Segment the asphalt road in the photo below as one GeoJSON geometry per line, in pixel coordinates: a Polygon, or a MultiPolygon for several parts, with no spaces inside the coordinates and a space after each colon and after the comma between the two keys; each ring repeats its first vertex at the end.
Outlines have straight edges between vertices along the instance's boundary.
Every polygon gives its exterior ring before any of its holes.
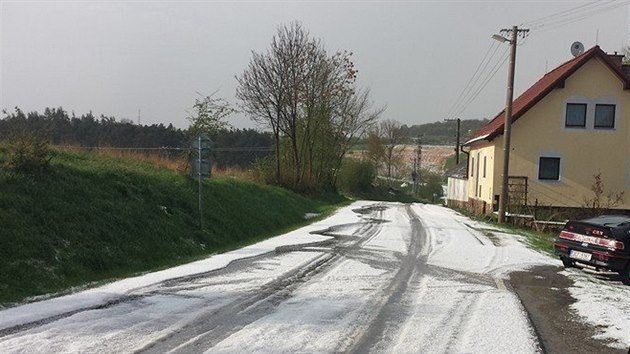
{"type": "Polygon", "coordinates": [[[630,351],[614,349],[606,346],[605,342],[592,339],[598,333],[597,328],[584,324],[568,307],[575,301],[567,290],[573,283],[569,278],[558,273],[564,269],[560,267],[541,266],[533,268],[526,272],[515,272],[510,275],[510,284],[518,295],[529,314],[541,340],[542,346],[546,353],[605,354],[624,354],[630,351]]]}
{"type": "Polygon", "coordinates": [[[484,250],[494,249],[489,255],[466,254],[474,262],[486,262],[489,270],[497,267],[507,251],[478,236],[469,226],[440,211],[400,204],[376,204],[354,211],[362,217],[361,221],[331,226],[318,232],[334,238],[321,244],[281,247],[274,252],[237,261],[220,270],[177,278],[138,289],[114,301],[0,331],[0,353],[73,352],[199,353],[204,352],[339,352],[362,353],[400,352],[455,353],[619,353],[590,338],[595,330],[575,320],[568,309],[571,299],[566,289],[571,283],[553,267],[539,267],[530,272],[518,272],[511,275],[509,283],[505,283],[490,272],[471,272],[428,261],[431,256],[456,245],[457,237],[466,238],[484,250]]]}

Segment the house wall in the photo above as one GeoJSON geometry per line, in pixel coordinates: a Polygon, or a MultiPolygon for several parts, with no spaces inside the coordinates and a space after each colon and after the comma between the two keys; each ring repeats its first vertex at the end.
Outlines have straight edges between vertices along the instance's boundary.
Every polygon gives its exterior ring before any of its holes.
{"type": "Polygon", "coordinates": [[[494,192],[500,190],[495,185],[496,179],[500,179],[500,171],[501,165],[497,163],[497,153],[502,156],[502,151],[497,151],[496,140],[491,143],[485,142],[481,142],[477,144],[471,149],[469,157],[468,180],[468,200],[475,201],[484,202],[488,205],[492,205],[494,192]]]}
{"type": "MultiPolygon", "coordinates": [[[[623,90],[623,84],[613,72],[599,59],[595,58],[587,63],[567,79],[564,88],[556,88],[514,123],[512,129],[512,148],[510,158],[510,176],[527,176],[529,185],[528,192],[529,203],[533,204],[537,200],[541,205],[567,207],[580,207],[584,205],[585,199],[592,198],[593,194],[590,189],[595,180],[593,175],[601,172],[601,176],[606,190],[616,192],[626,191],[624,201],[618,208],[630,209],[630,119],[630,90],[623,90]],[[612,103],[616,105],[615,129],[593,129],[592,120],[596,103],[612,103]],[[587,121],[586,128],[565,128],[565,111],[567,102],[576,103],[587,102],[587,121]],[[560,179],[556,181],[538,180],[539,161],[540,157],[560,157],[560,179]]],[[[493,145],[502,146],[502,138],[493,140],[493,145]]],[[[502,161],[497,167],[501,168],[502,161]]]]}

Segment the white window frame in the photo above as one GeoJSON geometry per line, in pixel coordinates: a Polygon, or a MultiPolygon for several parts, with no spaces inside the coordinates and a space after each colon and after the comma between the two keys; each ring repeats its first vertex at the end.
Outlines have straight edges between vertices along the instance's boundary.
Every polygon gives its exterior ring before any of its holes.
{"type": "Polygon", "coordinates": [[[564,127],[567,129],[586,129],[588,125],[588,103],[578,102],[566,102],[564,108],[564,127]],[[578,105],[583,106],[585,107],[584,112],[584,126],[572,125],[571,126],[567,125],[567,118],[568,106],[571,105],[578,105]]]}
{"type": "Polygon", "coordinates": [[[545,153],[543,152],[538,155],[536,162],[536,167],[535,174],[537,182],[546,183],[556,183],[561,182],[563,177],[563,172],[562,174],[563,168],[564,160],[561,154],[555,153],[545,153]],[[540,179],[540,158],[559,158],[559,164],[558,179],[540,179]]]}
{"type": "Polygon", "coordinates": [[[590,98],[583,96],[570,96],[565,100],[562,111],[561,124],[562,129],[566,131],[579,132],[614,132],[619,130],[621,111],[621,107],[616,96],[605,96],[594,98],[590,98]],[[567,108],[569,104],[586,104],[586,109],[585,126],[566,126],[566,118],[567,108]],[[615,111],[613,124],[613,128],[603,127],[595,127],[595,113],[597,105],[611,105],[615,106],[615,111]]]}
{"type": "Polygon", "coordinates": [[[617,105],[613,104],[608,104],[597,103],[595,106],[594,127],[594,129],[610,129],[614,130],[615,129],[617,124],[616,120],[616,115],[617,105]],[[608,126],[596,126],[595,123],[596,125],[597,114],[596,114],[598,105],[600,107],[613,107],[613,116],[612,127],[608,126]]]}

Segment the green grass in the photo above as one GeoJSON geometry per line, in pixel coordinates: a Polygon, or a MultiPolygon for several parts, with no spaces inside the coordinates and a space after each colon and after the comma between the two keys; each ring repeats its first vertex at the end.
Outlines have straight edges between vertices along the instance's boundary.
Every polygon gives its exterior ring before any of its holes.
{"type": "MultiPolygon", "coordinates": [[[[457,165],[455,156],[453,153],[453,156],[449,157],[445,162],[444,170],[447,171],[451,169],[457,165]]],[[[460,153],[459,157],[459,161],[461,162],[466,160],[467,159],[467,155],[463,153],[460,153]]]]}
{"type": "Polygon", "coordinates": [[[456,209],[457,211],[470,218],[479,221],[492,225],[498,229],[504,230],[507,232],[523,236],[525,239],[527,246],[535,250],[540,251],[554,257],[554,242],[558,235],[556,232],[543,232],[534,230],[526,227],[509,224],[499,224],[494,217],[484,216],[480,216],[461,209],[456,209]]]}
{"type": "MultiPolygon", "coordinates": [[[[0,303],[5,305],[39,295],[65,291],[71,287],[118,278],[183,263],[243,246],[306,224],[304,214],[310,212],[327,214],[346,201],[338,196],[303,196],[277,187],[265,186],[229,178],[211,178],[203,182],[204,229],[199,228],[197,181],[147,163],[86,153],[54,152],[50,170],[40,175],[14,174],[0,167],[0,303]]],[[[0,148],[1,167],[7,151],[0,148]]]]}
{"type": "Polygon", "coordinates": [[[537,232],[530,230],[524,230],[522,234],[527,238],[529,246],[533,248],[544,252],[550,255],[554,256],[554,242],[557,238],[557,234],[553,233],[547,233],[537,232]]]}

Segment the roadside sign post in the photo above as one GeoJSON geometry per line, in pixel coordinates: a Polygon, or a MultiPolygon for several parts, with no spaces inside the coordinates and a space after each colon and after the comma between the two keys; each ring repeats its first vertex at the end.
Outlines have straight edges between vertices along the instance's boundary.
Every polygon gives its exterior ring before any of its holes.
{"type": "Polygon", "coordinates": [[[203,214],[202,191],[202,177],[210,177],[211,173],[210,152],[213,143],[205,133],[201,133],[197,138],[193,140],[192,144],[191,171],[191,177],[198,177],[198,197],[199,219],[200,228],[203,229],[203,214]]]}

